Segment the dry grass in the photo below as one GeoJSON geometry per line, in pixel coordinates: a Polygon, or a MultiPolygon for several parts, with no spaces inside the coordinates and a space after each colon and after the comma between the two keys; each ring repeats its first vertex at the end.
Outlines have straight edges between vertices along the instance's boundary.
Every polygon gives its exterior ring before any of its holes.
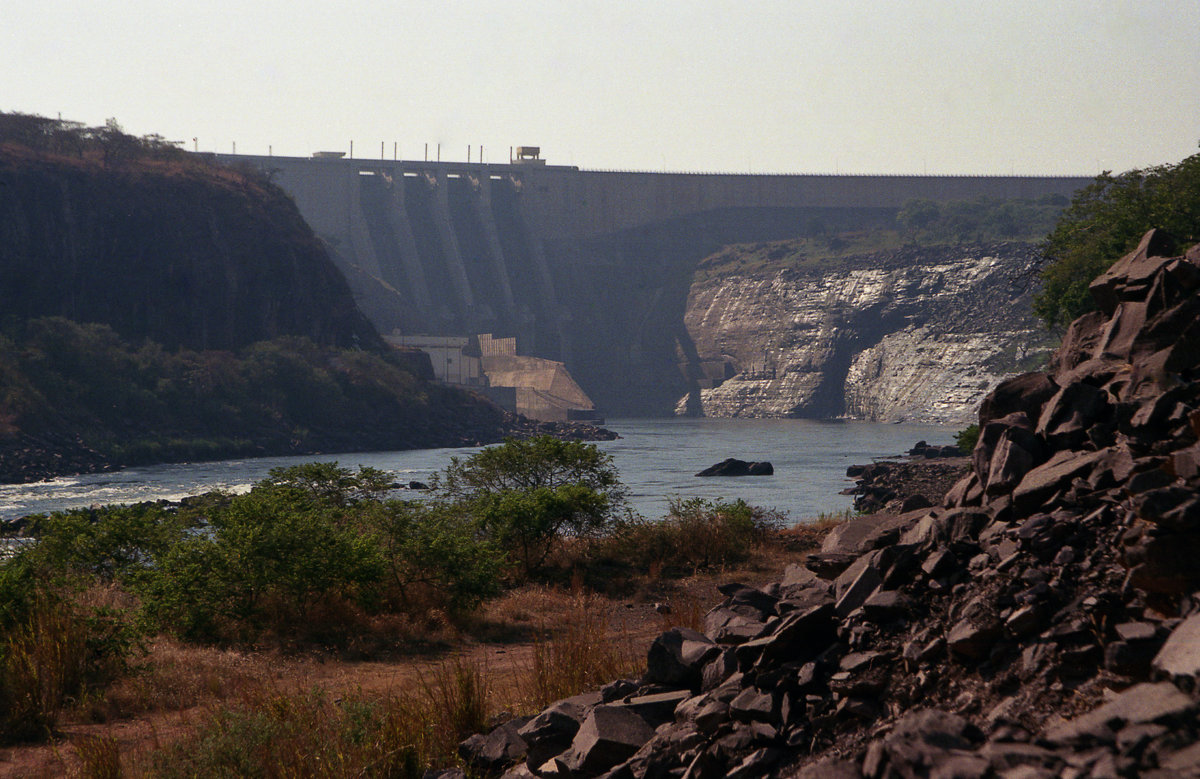
{"type": "Polygon", "coordinates": [[[517,704],[521,710],[536,711],[557,700],[597,687],[612,680],[638,674],[644,661],[643,649],[628,635],[615,635],[610,629],[613,603],[592,594],[575,594],[572,599],[572,609],[566,621],[556,621],[544,629],[543,638],[534,643],[532,658],[528,667],[522,670],[526,681],[520,687],[527,692],[517,704]]]}
{"type": "MultiPolygon", "coordinates": [[[[431,616],[438,642],[424,642],[435,661],[384,652],[369,662],[346,662],[345,654],[317,653],[301,656],[195,647],[164,639],[156,640],[135,669],[104,692],[63,713],[67,720],[111,723],[68,728],[69,741],[54,749],[54,769],[31,768],[18,775],[52,776],[73,773],[81,776],[202,775],[325,776],[420,776],[427,767],[453,765],[459,740],[471,732],[483,730],[504,712],[532,713],[555,700],[642,673],[649,637],[674,625],[701,629],[706,610],[721,599],[715,585],[734,580],[757,586],[778,578],[781,569],[817,547],[827,530],[847,518],[837,517],[775,531],[756,544],[747,560],[676,579],[661,569],[630,570],[621,597],[588,592],[577,575],[570,586],[525,585],[486,605],[476,619],[455,626],[431,616]],[[654,602],[670,603],[670,613],[654,613],[654,602]],[[128,732],[139,721],[139,736],[128,732]]],[[[399,627],[419,631],[425,625],[382,626],[387,633],[399,627]]]]}
{"type": "Polygon", "coordinates": [[[4,638],[0,653],[0,740],[20,741],[43,737],[52,732],[69,697],[77,694],[84,684],[88,670],[87,627],[68,604],[57,602],[40,603],[30,619],[4,638]]]}
{"type": "Polygon", "coordinates": [[[124,776],[120,754],[119,744],[115,738],[100,736],[91,736],[78,740],[75,745],[76,754],[79,761],[78,775],[87,779],[120,779],[124,776]]]}
{"type": "Polygon", "coordinates": [[[469,734],[486,728],[493,709],[487,670],[476,663],[457,657],[424,667],[418,683],[405,690],[382,695],[355,693],[339,696],[316,687],[301,693],[264,691],[216,708],[200,722],[195,732],[151,756],[139,770],[166,778],[216,775],[286,777],[333,777],[356,776],[420,777],[428,767],[454,765],[458,743],[469,734]]]}
{"type": "Polygon", "coordinates": [[[241,697],[264,688],[273,672],[271,660],[261,654],[186,645],[164,637],[156,640],[137,669],[108,688],[103,695],[92,702],[87,715],[95,721],[105,721],[152,712],[180,710],[224,700],[241,697]]]}

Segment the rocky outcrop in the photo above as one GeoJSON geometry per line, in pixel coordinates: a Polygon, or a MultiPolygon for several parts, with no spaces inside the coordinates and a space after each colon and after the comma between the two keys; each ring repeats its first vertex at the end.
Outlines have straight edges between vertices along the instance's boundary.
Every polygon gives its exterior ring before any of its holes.
{"type": "Polygon", "coordinates": [[[774,471],[772,463],[766,461],[756,462],[746,461],[733,458],[728,458],[697,473],[696,476],[703,477],[721,477],[773,475],[774,471]]]}
{"type": "Polygon", "coordinates": [[[854,509],[862,514],[880,511],[901,512],[930,507],[941,502],[942,496],[970,470],[970,459],[962,455],[958,447],[946,447],[957,452],[958,456],[940,456],[933,458],[914,456],[907,460],[885,460],[847,468],[847,476],[857,479],[854,486],[842,491],[842,494],[854,496],[854,509]]]}
{"type": "MultiPolygon", "coordinates": [[[[576,759],[580,732],[559,756],[533,755],[539,738],[523,729],[527,764],[510,768],[507,776],[706,777],[1170,777],[1200,774],[1200,538],[1200,247],[1181,258],[1153,257],[1151,237],[1092,287],[1102,312],[1076,321],[1049,374],[1027,374],[1001,384],[983,405],[972,470],[947,493],[940,507],[898,515],[874,515],[829,537],[821,551],[763,590],[732,584],[721,589],[727,598],[708,615],[705,634],[675,628],[655,640],[643,678],[613,686],[590,711],[609,706],[642,715],[644,740],[585,765],[576,759]],[[638,702],[648,697],[678,701],[670,717],[638,702]]],[[[613,716],[612,739],[634,733],[613,716]]]]}
{"type": "Polygon", "coordinates": [[[1050,351],[1048,336],[1031,315],[1029,290],[1021,280],[1029,277],[1036,254],[1028,244],[1006,243],[971,247],[912,248],[778,272],[722,275],[692,285],[684,320],[698,355],[683,366],[694,384],[690,393],[678,401],[676,413],[726,417],[847,417],[871,420],[962,424],[970,419],[988,389],[1050,351]]]}

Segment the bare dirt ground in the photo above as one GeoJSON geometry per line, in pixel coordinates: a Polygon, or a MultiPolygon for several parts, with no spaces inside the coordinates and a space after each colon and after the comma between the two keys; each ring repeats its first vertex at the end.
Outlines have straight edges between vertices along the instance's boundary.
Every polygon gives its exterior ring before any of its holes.
{"type": "Polygon", "coordinates": [[[579,619],[583,610],[607,620],[606,640],[624,648],[633,659],[641,658],[655,635],[675,625],[701,628],[705,612],[723,598],[716,587],[731,580],[759,586],[778,579],[785,566],[819,544],[824,531],[801,528],[758,550],[749,562],[736,568],[704,572],[678,579],[649,579],[625,597],[607,597],[561,588],[533,585],[513,591],[489,605],[471,626],[441,630],[420,652],[363,660],[346,660],[327,654],[291,656],[276,652],[254,652],[185,646],[167,639],[156,640],[142,664],[142,670],[117,683],[96,700],[81,701],[63,714],[52,742],[0,749],[0,777],[35,777],[86,776],[79,750],[116,747],[127,776],[145,774],[155,751],[193,731],[215,709],[255,695],[322,690],[329,695],[384,696],[414,689],[440,664],[457,658],[485,670],[496,711],[522,709],[523,691],[539,641],[552,640],[556,633],[579,619]],[[668,604],[670,613],[661,613],[656,604],[668,604]]]}

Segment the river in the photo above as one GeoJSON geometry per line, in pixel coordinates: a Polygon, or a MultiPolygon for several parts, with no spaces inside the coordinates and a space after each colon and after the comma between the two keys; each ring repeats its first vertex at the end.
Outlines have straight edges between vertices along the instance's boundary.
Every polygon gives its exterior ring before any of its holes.
{"type": "MultiPolygon", "coordinates": [[[[839,493],[854,482],[844,476],[847,466],[902,454],[919,440],[942,445],[953,442],[953,428],[929,425],[774,419],[612,419],[605,425],[622,438],[597,444],[611,454],[623,481],[629,487],[631,508],[646,517],[662,517],[672,497],[741,498],[749,503],[785,511],[794,522],[849,509],[852,499],[839,493]],[[774,476],[700,479],[693,474],[728,457],[773,462],[774,476]]],[[[451,457],[470,455],[476,448],[354,453],[246,459],[129,468],[117,472],[63,477],[33,484],[0,485],[0,520],[90,505],[165,499],[174,500],[218,489],[241,493],[266,476],[271,468],[319,460],[335,460],[345,467],[371,466],[394,474],[397,481],[425,480],[448,464],[451,457]]]]}

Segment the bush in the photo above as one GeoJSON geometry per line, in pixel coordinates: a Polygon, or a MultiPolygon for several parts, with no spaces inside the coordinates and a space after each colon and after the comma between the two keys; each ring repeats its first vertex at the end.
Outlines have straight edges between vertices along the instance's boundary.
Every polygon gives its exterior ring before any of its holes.
{"type": "Polygon", "coordinates": [[[453,616],[463,615],[500,591],[500,574],[505,558],[499,548],[488,539],[480,536],[472,519],[450,506],[393,500],[378,506],[366,514],[364,524],[374,532],[381,547],[395,604],[409,611],[421,600],[416,597],[419,591],[429,603],[453,616]]]}
{"type": "Polygon", "coordinates": [[[1034,299],[1034,311],[1050,326],[1063,326],[1096,307],[1088,290],[1089,283],[1122,256],[1135,248],[1142,236],[1153,227],[1163,229],[1179,241],[1176,252],[1200,239],[1197,226],[1200,221],[1200,153],[1175,164],[1130,171],[1115,176],[1106,171],[1077,194],[1044,243],[1043,249],[1046,261],[1041,274],[1044,289],[1034,299]]]}
{"type": "Polygon", "coordinates": [[[246,494],[234,497],[224,509],[213,513],[206,531],[173,546],[143,579],[141,589],[147,614],[163,629],[194,639],[249,639],[269,630],[284,635],[326,627],[307,622],[317,603],[365,604],[383,579],[384,561],[373,538],[358,532],[352,513],[345,506],[351,486],[332,488],[318,480],[306,484],[302,476],[316,472],[336,480],[349,473],[333,468],[326,471],[302,465],[295,473],[275,471],[246,494]]]}
{"type": "Polygon", "coordinates": [[[712,501],[701,498],[673,499],[666,517],[659,521],[631,518],[623,521],[608,540],[598,545],[602,556],[614,562],[630,564],[642,568],[702,570],[741,562],[748,558],[753,546],[765,540],[767,534],[782,527],[783,517],[777,512],[750,505],[739,499],[731,503],[720,500],[712,501]]]}
{"type": "Polygon", "coordinates": [[[980,429],[978,424],[973,424],[955,434],[955,441],[961,452],[969,455],[974,449],[980,435],[980,429]]]}
{"type": "Polygon", "coordinates": [[[210,508],[207,527],[164,551],[155,567],[137,580],[147,616],[162,629],[193,640],[256,641],[271,633],[285,641],[305,637],[338,642],[350,637],[361,616],[398,611],[418,614],[434,608],[456,618],[498,592],[503,555],[479,530],[476,518],[453,505],[381,499],[391,488],[391,480],[381,471],[364,467],[355,472],[332,463],[311,463],[272,471],[248,493],[210,508]]]}
{"type": "Polygon", "coordinates": [[[508,439],[503,445],[486,448],[463,461],[455,457],[434,484],[445,499],[475,518],[482,532],[506,549],[523,577],[529,577],[541,568],[553,547],[563,536],[593,536],[607,531],[615,525],[627,491],[620,483],[611,458],[594,445],[544,436],[525,440],[508,439]]]}

